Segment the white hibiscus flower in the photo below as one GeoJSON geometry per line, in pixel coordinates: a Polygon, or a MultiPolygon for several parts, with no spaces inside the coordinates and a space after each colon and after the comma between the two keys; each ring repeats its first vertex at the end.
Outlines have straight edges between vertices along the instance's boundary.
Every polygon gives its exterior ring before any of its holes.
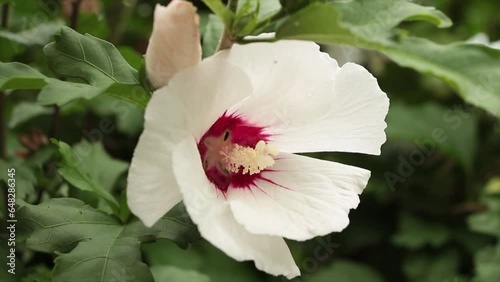
{"type": "Polygon", "coordinates": [[[151,226],[176,204],[183,201],[189,214],[204,238],[233,258],[239,261],[253,260],[257,268],[273,275],[283,275],[290,279],[301,274],[283,238],[301,241],[343,230],[349,223],[348,212],[359,204],[359,195],[365,187],[370,176],[370,171],[352,166],[305,157],[294,153],[332,151],[380,154],[380,147],[386,140],[384,119],[388,111],[389,100],[370,73],[359,65],[348,63],[341,68],[313,42],[281,41],[276,43],[258,43],[247,45],[235,45],[229,50],[222,51],[192,67],[176,72],[166,86],[156,90],[146,109],[144,130],[135,151],[129,172],[127,194],[129,207],[147,226],[151,226]]]}

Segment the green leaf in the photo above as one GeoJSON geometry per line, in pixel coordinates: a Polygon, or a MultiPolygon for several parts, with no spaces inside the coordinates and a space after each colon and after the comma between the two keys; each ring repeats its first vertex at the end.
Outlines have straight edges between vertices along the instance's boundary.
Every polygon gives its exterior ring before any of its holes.
{"type": "Polygon", "coordinates": [[[49,60],[49,66],[59,75],[83,80],[90,85],[79,84],[53,83],[41,93],[40,103],[44,104],[53,103],[62,104],[79,97],[90,99],[102,93],[130,102],[144,108],[150,98],[150,93],[140,83],[137,70],[131,67],[114,46],[110,43],[90,35],[82,35],[69,28],[64,27],[59,35],[55,35],[56,41],[46,46],[44,51],[49,60]]]}
{"type": "Polygon", "coordinates": [[[45,86],[47,83],[46,81],[48,78],[36,70],[26,65],[17,62],[11,63],[6,63],[0,62],[0,90],[13,89],[39,89],[45,86]]]}
{"type": "Polygon", "coordinates": [[[488,210],[484,212],[480,212],[469,216],[467,220],[470,228],[475,231],[484,234],[494,236],[500,239],[500,194],[497,193],[493,194],[488,194],[484,196],[482,201],[488,206],[488,210]]]}
{"type": "Polygon", "coordinates": [[[251,33],[256,27],[260,8],[260,1],[246,1],[239,7],[236,14],[231,27],[230,28],[230,32],[233,36],[238,37],[243,37],[251,33]]]}
{"type": "Polygon", "coordinates": [[[440,45],[424,39],[402,36],[394,40],[396,33],[395,29],[402,21],[427,21],[439,27],[447,27],[451,25],[450,21],[445,15],[431,7],[424,7],[405,0],[374,1],[370,0],[361,0],[357,1],[332,1],[328,3],[313,3],[289,17],[277,28],[276,39],[293,39],[310,40],[327,44],[344,44],[381,51],[398,64],[407,67],[442,78],[455,88],[465,101],[484,109],[496,116],[500,117],[500,83],[498,79],[500,75],[500,51],[474,44],[458,43],[447,45],[440,45]]]}
{"type": "Polygon", "coordinates": [[[325,3],[315,2],[286,19],[278,28],[276,35],[277,39],[293,39],[310,40],[330,44],[344,44],[355,45],[359,47],[376,47],[389,42],[389,38],[395,34],[394,30],[401,22],[409,20],[424,20],[442,27],[450,26],[451,22],[445,15],[431,7],[424,7],[405,0],[374,1],[370,0],[353,1],[325,3]]]}
{"type": "Polygon", "coordinates": [[[440,45],[425,39],[404,36],[400,38],[399,44],[396,44],[382,51],[390,58],[402,66],[413,68],[421,72],[437,76],[448,82],[462,97],[466,101],[491,113],[497,117],[500,117],[500,68],[500,50],[496,50],[488,47],[476,44],[458,43],[446,45],[440,45]]]}
{"type": "MultiPolygon", "coordinates": [[[[110,281],[114,278],[118,281],[152,281],[152,277],[147,268],[140,260],[140,242],[150,242],[160,238],[172,240],[182,246],[187,244],[186,239],[195,228],[192,223],[180,218],[165,216],[151,228],[146,228],[140,221],[134,221],[127,225],[123,225],[115,218],[99,210],[93,208],[76,199],[64,198],[55,198],[38,205],[33,205],[20,201],[17,212],[19,239],[26,238],[26,246],[33,250],[58,254],[53,275],[54,281],[81,281],[82,277],[90,277],[87,281],[110,281]]],[[[176,216],[175,212],[170,214],[176,216]]]]}
{"type": "Polygon", "coordinates": [[[405,140],[415,144],[424,157],[429,157],[435,150],[439,150],[454,158],[462,164],[469,172],[473,166],[476,149],[478,126],[476,116],[459,107],[452,109],[448,109],[433,103],[428,103],[421,105],[411,105],[400,103],[392,103],[386,121],[388,125],[386,131],[389,141],[405,140]]]}
{"type": "Polygon", "coordinates": [[[224,22],[225,26],[231,26],[233,22],[235,15],[235,14],[226,7],[221,0],[202,0],[210,9],[211,10],[224,22]]]}
{"type": "Polygon", "coordinates": [[[481,282],[497,282],[500,277],[500,244],[495,246],[489,246],[482,249],[475,255],[475,260],[476,278],[481,282]]]}
{"type": "Polygon", "coordinates": [[[209,277],[205,275],[195,271],[191,270],[186,270],[173,266],[159,265],[151,267],[151,271],[153,274],[155,281],[183,282],[189,281],[200,282],[209,282],[211,281],[209,277]]]}
{"type": "Polygon", "coordinates": [[[65,180],[81,190],[90,191],[94,193],[107,202],[114,212],[118,212],[118,203],[114,197],[110,193],[99,181],[101,179],[96,179],[95,171],[97,162],[96,162],[95,158],[107,157],[99,147],[97,147],[102,145],[91,145],[88,143],[84,142],[86,145],[84,150],[81,149],[73,151],[69,145],[61,141],[52,140],[58,147],[63,159],[58,170],[65,180]]]}
{"type": "Polygon", "coordinates": [[[334,276],[336,281],[349,282],[381,282],[385,280],[374,270],[368,266],[361,264],[345,260],[336,260],[332,265],[327,268],[322,269],[315,273],[310,276],[310,279],[306,280],[309,282],[318,282],[331,281],[334,276]]]}
{"type": "Polygon", "coordinates": [[[64,23],[63,21],[56,21],[52,22],[47,22],[41,23],[37,25],[30,29],[24,30],[20,32],[15,33],[8,31],[4,30],[0,30],[0,37],[4,38],[17,43],[27,46],[40,45],[44,45],[48,43],[53,35],[60,30],[64,23]]]}
{"type": "Polygon", "coordinates": [[[202,48],[203,58],[208,57],[214,54],[217,48],[220,36],[224,30],[224,23],[220,19],[220,18],[212,14],[208,15],[208,21],[205,32],[203,36],[203,43],[202,48]]]}
{"type": "Polygon", "coordinates": [[[112,44],[88,34],[84,36],[67,27],[63,27],[60,35],[55,35],[55,42],[49,44],[44,48],[44,52],[49,60],[49,66],[58,74],[67,77],[79,78],[91,85],[104,85],[116,82],[127,84],[139,84],[137,71],[130,66],[112,44]]]}
{"type": "Polygon", "coordinates": [[[401,214],[399,222],[399,231],[393,237],[393,241],[395,245],[405,247],[412,250],[416,250],[429,245],[433,247],[437,247],[441,246],[449,240],[451,235],[446,226],[433,222],[425,221],[409,214],[401,214]]]}
{"type": "Polygon", "coordinates": [[[34,103],[26,102],[22,102],[15,105],[12,111],[8,125],[11,129],[35,117],[42,115],[47,115],[52,113],[54,111],[51,109],[34,103]]]}
{"type": "Polygon", "coordinates": [[[0,90],[13,89],[42,89],[37,98],[38,103],[42,105],[49,105],[56,104],[61,106],[75,99],[83,98],[86,99],[91,99],[101,94],[105,94],[128,102],[143,108],[145,108],[150,98],[150,93],[143,87],[139,84],[129,84],[117,82],[111,82],[96,86],[80,83],[63,81],[47,77],[30,67],[20,63],[6,63],[0,62],[0,90]]]}
{"type": "Polygon", "coordinates": [[[137,239],[130,237],[111,238],[97,238],[90,241],[80,242],[77,247],[67,254],[61,254],[55,261],[55,265],[53,273],[53,282],[73,282],[87,281],[100,282],[119,281],[142,282],[153,282],[154,280],[146,264],[141,261],[140,243],[137,239]]]}

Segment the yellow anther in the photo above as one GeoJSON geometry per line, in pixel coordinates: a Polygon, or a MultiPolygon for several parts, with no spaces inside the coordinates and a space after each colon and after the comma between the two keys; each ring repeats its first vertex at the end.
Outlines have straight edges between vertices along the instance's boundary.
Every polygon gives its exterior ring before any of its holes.
{"type": "Polygon", "coordinates": [[[252,175],[260,172],[266,168],[272,166],[275,162],[273,157],[277,156],[279,153],[278,149],[273,144],[267,144],[261,140],[256,144],[255,149],[247,146],[240,146],[238,143],[227,147],[220,152],[222,156],[227,170],[235,173],[239,172],[240,168],[242,173],[252,175]]]}

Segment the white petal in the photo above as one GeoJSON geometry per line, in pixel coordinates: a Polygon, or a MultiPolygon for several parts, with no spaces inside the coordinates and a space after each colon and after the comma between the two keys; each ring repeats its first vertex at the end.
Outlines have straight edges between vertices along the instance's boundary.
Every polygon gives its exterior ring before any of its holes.
{"type": "Polygon", "coordinates": [[[202,236],[229,256],[239,261],[253,260],[258,269],[274,275],[284,275],[290,279],[301,274],[296,265],[286,244],[282,238],[274,236],[258,235],[251,234],[236,222],[224,197],[206,177],[202,167],[200,156],[194,139],[189,138],[178,145],[174,155],[174,172],[183,196],[186,208],[192,219],[197,225],[202,236]]]}
{"type": "Polygon", "coordinates": [[[146,226],[150,227],[174,206],[182,200],[182,197],[175,181],[172,169],[172,154],[173,148],[180,139],[186,136],[187,132],[184,133],[175,131],[157,130],[146,128],[140,138],[134,154],[128,174],[127,195],[127,203],[132,213],[136,215],[146,226]]]}
{"type": "Polygon", "coordinates": [[[153,30],[145,57],[148,77],[153,87],[158,88],[167,84],[168,80],[177,72],[182,69],[196,65],[201,61],[201,50],[199,30],[199,17],[196,12],[196,7],[189,2],[181,0],[174,0],[166,7],[160,5],[156,5],[154,16],[154,23],[153,30]]]}
{"type": "Polygon", "coordinates": [[[253,89],[248,77],[241,69],[229,63],[220,56],[216,56],[205,60],[194,68],[190,68],[180,72],[172,78],[168,85],[155,91],[146,109],[145,126],[154,123],[159,127],[170,127],[190,131],[196,139],[200,138],[219,117],[233,105],[239,102],[251,94],[253,89]]]}
{"type": "Polygon", "coordinates": [[[255,187],[248,189],[229,188],[227,197],[236,220],[252,233],[279,236],[295,240],[305,240],[343,230],[349,223],[348,214],[350,209],[356,208],[359,203],[359,194],[363,191],[370,176],[370,172],[361,168],[290,154],[280,154],[271,171],[262,172],[263,180],[256,181],[255,187]]]}
{"type": "Polygon", "coordinates": [[[270,139],[281,151],[296,152],[340,151],[373,154],[380,154],[380,147],[386,140],[384,130],[386,126],[384,119],[388,111],[389,100],[379,87],[375,78],[365,69],[358,65],[347,63],[341,69],[327,54],[319,52],[318,46],[310,42],[282,41],[275,43],[259,43],[242,46],[236,46],[225,54],[229,60],[245,70],[250,77],[255,89],[254,95],[237,111],[257,125],[270,127],[267,133],[275,135],[270,139]]]}

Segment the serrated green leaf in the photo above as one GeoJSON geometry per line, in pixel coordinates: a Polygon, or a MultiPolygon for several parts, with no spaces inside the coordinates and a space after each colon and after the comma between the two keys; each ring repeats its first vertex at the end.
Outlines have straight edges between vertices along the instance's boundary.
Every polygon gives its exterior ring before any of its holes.
{"type": "Polygon", "coordinates": [[[79,200],[70,198],[54,198],[38,205],[33,205],[22,202],[18,203],[20,207],[17,211],[17,218],[20,223],[19,236],[27,239],[26,244],[30,249],[42,252],[67,252],[74,248],[78,242],[103,238],[108,239],[126,237],[133,237],[142,242],[150,242],[160,238],[169,239],[184,247],[190,237],[186,235],[192,231],[194,226],[191,222],[181,218],[176,218],[168,214],[162,218],[152,228],[147,228],[139,221],[135,221],[127,225],[123,225],[114,217],[92,207],[79,200]]]}
{"type": "Polygon", "coordinates": [[[393,237],[393,241],[395,245],[407,248],[413,250],[419,249],[429,245],[433,247],[440,247],[450,239],[450,233],[446,226],[433,222],[425,221],[409,214],[401,214],[399,222],[399,231],[393,237]]]}
{"type": "Polygon", "coordinates": [[[55,267],[53,273],[53,282],[81,282],[83,281],[96,282],[127,281],[134,282],[153,282],[154,280],[146,264],[141,261],[140,243],[136,238],[130,237],[118,237],[114,238],[98,238],[88,241],[80,242],[77,247],[70,252],[59,256],[55,261],[55,267]]]}
{"type": "Polygon", "coordinates": [[[58,171],[63,177],[63,178],[74,186],[82,190],[89,191],[94,193],[101,198],[105,200],[107,204],[111,207],[114,212],[118,212],[118,203],[114,197],[110,194],[109,190],[105,189],[98,179],[91,178],[95,176],[91,174],[93,168],[96,164],[91,154],[94,150],[94,145],[88,145],[85,150],[77,151],[73,151],[69,145],[63,142],[52,140],[58,147],[63,159],[58,170],[58,171]],[[92,167],[83,165],[87,162],[92,162],[92,167]]]}
{"type": "Polygon", "coordinates": [[[44,52],[49,60],[49,66],[58,74],[67,77],[79,78],[94,86],[105,85],[115,82],[127,84],[139,84],[137,71],[130,66],[112,44],[88,34],[84,36],[67,27],[63,27],[60,34],[55,36],[55,42],[49,44],[44,48],[44,52]]]}
{"type": "Polygon", "coordinates": [[[15,33],[8,31],[4,30],[0,30],[0,37],[4,38],[11,41],[27,46],[40,45],[44,45],[48,43],[53,35],[60,30],[64,23],[63,21],[56,21],[52,22],[47,22],[41,23],[37,25],[30,29],[24,30],[20,32],[15,33]]]}
{"type": "Polygon", "coordinates": [[[43,252],[55,252],[60,256],[55,260],[56,265],[53,274],[53,281],[93,281],[128,281],[152,281],[152,277],[147,267],[140,259],[140,242],[149,242],[161,238],[171,239],[182,246],[186,245],[186,233],[192,232],[194,226],[186,221],[166,216],[151,228],[146,228],[140,221],[135,221],[127,225],[123,225],[115,218],[99,210],[93,208],[76,199],[64,198],[55,198],[38,205],[33,205],[20,201],[16,217],[18,221],[18,241],[27,238],[26,246],[31,249],[43,252]]]}

